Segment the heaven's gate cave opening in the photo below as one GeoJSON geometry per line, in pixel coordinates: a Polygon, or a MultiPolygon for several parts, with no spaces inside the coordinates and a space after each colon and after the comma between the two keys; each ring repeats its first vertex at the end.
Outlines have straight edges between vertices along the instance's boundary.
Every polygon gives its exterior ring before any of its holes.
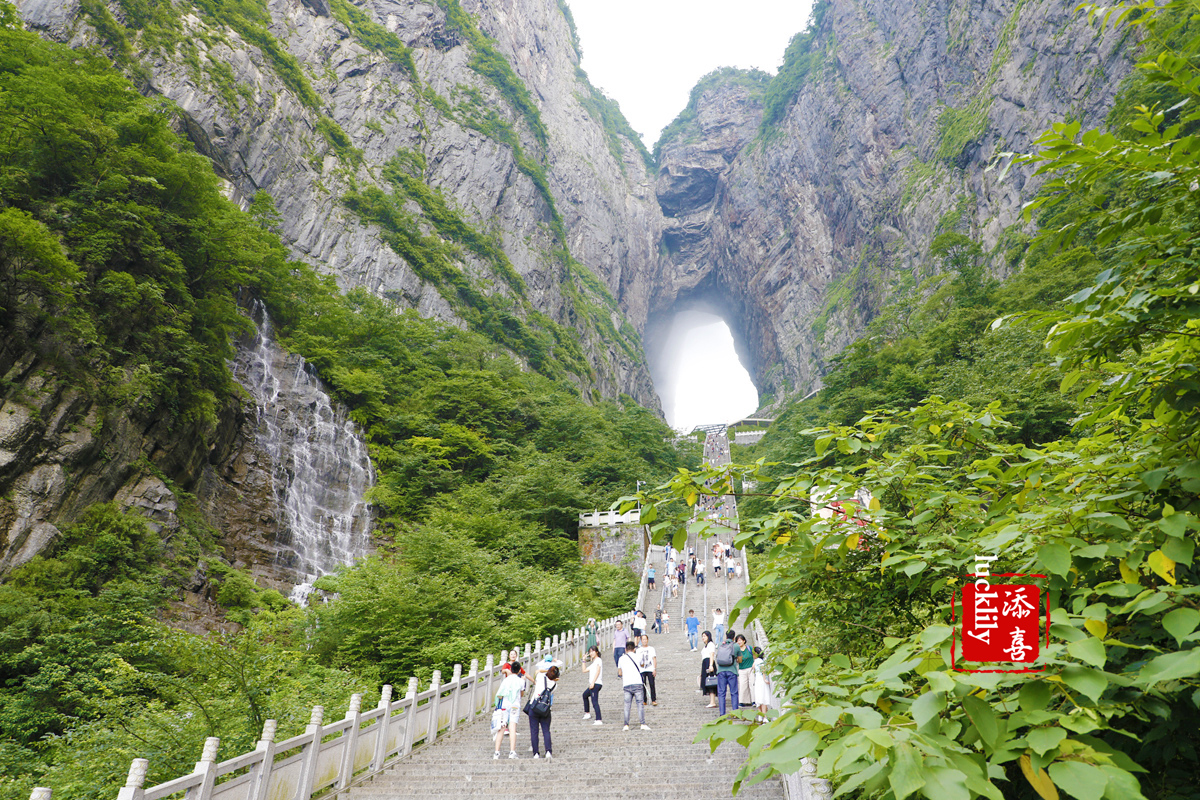
{"type": "Polygon", "coordinates": [[[758,392],[745,365],[744,348],[740,347],[722,310],[710,302],[698,301],[651,315],[644,340],[651,374],[669,424],[677,430],[690,431],[697,425],[729,423],[751,415],[758,407],[758,392]]]}

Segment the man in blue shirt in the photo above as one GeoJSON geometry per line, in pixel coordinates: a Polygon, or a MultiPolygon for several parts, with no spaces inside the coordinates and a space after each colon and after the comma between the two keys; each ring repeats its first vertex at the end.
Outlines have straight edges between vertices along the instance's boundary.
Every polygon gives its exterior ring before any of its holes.
{"type": "Polygon", "coordinates": [[[695,616],[694,610],[689,609],[689,615],[686,620],[688,640],[692,652],[697,651],[699,619],[695,616]]]}

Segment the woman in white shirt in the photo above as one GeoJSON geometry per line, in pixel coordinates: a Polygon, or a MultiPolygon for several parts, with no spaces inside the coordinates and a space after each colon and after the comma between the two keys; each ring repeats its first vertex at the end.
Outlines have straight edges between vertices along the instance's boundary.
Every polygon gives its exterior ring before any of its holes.
{"type": "Polygon", "coordinates": [[[598,697],[602,688],[603,668],[603,661],[598,647],[591,647],[589,651],[582,670],[588,675],[588,687],[583,693],[584,714],[582,719],[587,720],[592,718],[592,713],[589,712],[589,705],[594,710],[595,720],[593,724],[597,726],[602,725],[602,716],[598,701],[598,697]]]}
{"type": "Polygon", "coordinates": [[[705,679],[708,674],[715,674],[716,670],[715,656],[716,652],[716,646],[713,641],[712,632],[704,631],[701,635],[701,668],[700,679],[703,694],[709,696],[710,702],[705,708],[716,708],[717,688],[715,684],[711,687],[705,686],[705,679]]]}
{"type": "Polygon", "coordinates": [[[757,707],[760,716],[758,721],[763,722],[767,721],[767,712],[772,702],[772,689],[770,677],[763,655],[762,647],[755,647],[753,651],[755,656],[753,664],[753,676],[752,685],[753,701],[757,707]]]}

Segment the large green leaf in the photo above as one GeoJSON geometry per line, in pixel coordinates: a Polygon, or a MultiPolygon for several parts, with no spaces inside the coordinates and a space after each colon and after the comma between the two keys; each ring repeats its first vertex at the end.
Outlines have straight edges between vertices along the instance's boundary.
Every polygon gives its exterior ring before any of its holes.
{"type": "Polygon", "coordinates": [[[969,695],[962,700],[968,715],[981,738],[989,747],[994,749],[998,745],[999,727],[994,710],[989,703],[973,695],[969,695]]]}
{"type": "Polygon", "coordinates": [[[1181,646],[1183,641],[1200,626],[1200,610],[1189,608],[1178,608],[1164,615],[1162,622],[1164,629],[1174,637],[1181,646]]]}
{"type": "Polygon", "coordinates": [[[923,772],[923,760],[919,752],[911,744],[901,743],[894,748],[894,762],[888,774],[888,780],[897,800],[903,800],[923,787],[926,782],[923,772]]]}
{"type": "Polygon", "coordinates": [[[1069,548],[1065,545],[1060,543],[1052,543],[1042,546],[1038,551],[1038,560],[1046,566],[1047,570],[1051,573],[1064,576],[1068,573],[1071,565],[1071,557],[1069,548]]]}
{"type": "Polygon", "coordinates": [[[1064,682],[1073,689],[1082,693],[1094,701],[1098,700],[1107,687],[1109,682],[1107,677],[1104,673],[1094,669],[1074,666],[1068,666],[1063,669],[1061,676],[1064,682]]]}
{"type": "Polygon", "coordinates": [[[1106,654],[1104,645],[1099,639],[1092,637],[1069,643],[1067,649],[1069,654],[1096,667],[1102,667],[1106,661],[1106,654]]]}
{"type": "Polygon", "coordinates": [[[1107,775],[1097,766],[1079,761],[1057,761],[1048,766],[1048,771],[1056,786],[1079,800],[1102,800],[1108,781],[1107,775]]]}

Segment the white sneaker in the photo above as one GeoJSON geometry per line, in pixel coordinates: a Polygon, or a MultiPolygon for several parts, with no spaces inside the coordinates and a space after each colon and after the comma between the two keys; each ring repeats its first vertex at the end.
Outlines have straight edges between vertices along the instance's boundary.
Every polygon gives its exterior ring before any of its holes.
{"type": "Polygon", "coordinates": [[[535,753],[533,756],[534,759],[540,759],[540,754],[535,753]]]}
{"type": "Polygon", "coordinates": [[[500,755],[499,751],[495,751],[494,754],[493,759],[499,759],[500,755]]]}
{"type": "Polygon", "coordinates": [[[515,751],[510,751],[509,759],[518,759],[518,757],[515,751]]]}
{"type": "Polygon", "coordinates": [[[552,760],[553,760],[552,754],[551,753],[547,753],[546,758],[547,761],[552,760]]]}
{"type": "Polygon", "coordinates": [[[651,730],[649,726],[645,724],[641,724],[640,727],[641,730],[645,730],[647,731],[651,730]]]}
{"type": "Polygon", "coordinates": [[[624,724],[623,731],[627,731],[629,730],[629,726],[624,724]]]}
{"type": "Polygon", "coordinates": [[[582,717],[583,720],[588,720],[592,718],[592,715],[589,713],[585,713],[582,717]]]}
{"type": "Polygon", "coordinates": [[[593,726],[602,726],[603,724],[602,720],[598,720],[593,723],[593,726]]]}

